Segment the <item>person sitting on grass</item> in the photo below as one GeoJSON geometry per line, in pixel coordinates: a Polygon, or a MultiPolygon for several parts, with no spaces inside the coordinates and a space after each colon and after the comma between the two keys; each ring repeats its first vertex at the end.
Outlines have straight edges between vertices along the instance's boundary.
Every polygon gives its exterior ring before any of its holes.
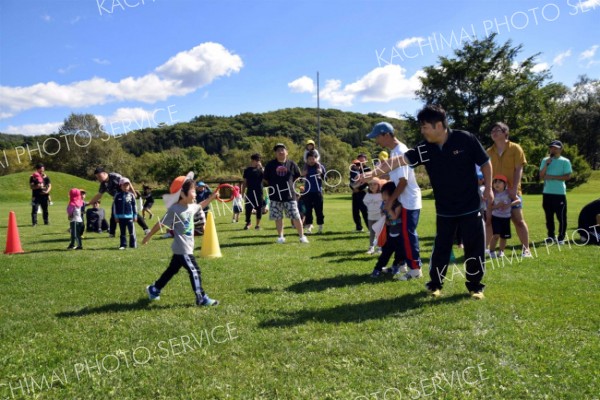
{"type": "Polygon", "coordinates": [[[147,244],[153,235],[163,226],[174,231],[174,239],[172,245],[173,256],[168,267],[154,284],[147,286],[146,291],[150,300],[159,300],[161,291],[171,279],[183,267],[187,270],[196,299],[196,306],[215,306],[219,304],[217,300],[209,298],[202,286],[200,269],[193,254],[194,248],[194,215],[205,207],[217,197],[217,193],[213,193],[206,199],[199,204],[195,203],[196,194],[193,171],[186,175],[177,177],[170,186],[170,193],[162,196],[168,211],[161,220],[155,224],[147,235],[143,238],[142,244],[147,244]]]}
{"type": "Polygon", "coordinates": [[[391,181],[384,184],[381,189],[382,202],[381,209],[386,219],[386,241],[382,248],[382,250],[375,267],[371,275],[372,278],[379,278],[384,273],[390,273],[394,276],[399,274],[399,266],[405,263],[404,247],[401,242],[401,225],[402,221],[401,217],[402,207],[401,203],[393,195],[397,185],[391,181]],[[393,254],[395,255],[393,267],[385,270],[383,270],[393,254]]]}
{"type": "Polygon", "coordinates": [[[86,230],[89,232],[93,232],[102,233],[102,231],[108,231],[109,228],[108,223],[105,218],[105,210],[100,207],[100,201],[96,201],[96,202],[92,204],[92,208],[86,210],[86,219],[87,223],[86,230]]]}

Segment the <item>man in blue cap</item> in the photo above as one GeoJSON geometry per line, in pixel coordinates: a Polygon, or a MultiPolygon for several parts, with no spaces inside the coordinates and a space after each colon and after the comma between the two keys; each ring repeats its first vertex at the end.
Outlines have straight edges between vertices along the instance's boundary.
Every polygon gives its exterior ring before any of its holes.
{"type": "MultiPolygon", "coordinates": [[[[389,271],[394,275],[394,279],[405,281],[422,277],[418,235],[416,229],[418,224],[422,202],[421,190],[417,183],[413,169],[406,166],[397,166],[388,173],[390,180],[396,184],[396,188],[391,198],[397,198],[402,205],[401,218],[402,222],[401,235],[408,268],[404,265],[400,266],[394,265],[389,271]]],[[[381,122],[375,125],[371,133],[367,135],[367,139],[374,139],[378,145],[389,150],[391,157],[399,157],[408,151],[408,147],[394,136],[394,129],[392,125],[386,122],[381,122]]],[[[394,203],[389,202],[388,208],[394,203]]]]}

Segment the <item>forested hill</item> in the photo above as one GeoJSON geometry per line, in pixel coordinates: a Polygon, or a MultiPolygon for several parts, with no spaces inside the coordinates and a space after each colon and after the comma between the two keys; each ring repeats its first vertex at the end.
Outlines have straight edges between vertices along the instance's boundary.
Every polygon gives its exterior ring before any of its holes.
{"type": "MultiPolygon", "coordinates": [[[[300,144],[311,138],[316,141],[317,129],[317,112],[315,108],[289,108],[265,113],[245,113],[230,117],[224,117],[208,115],[195,117],[189,122],[144,129],[127,134],[120,139],[123,148],[128,152],[137,156],[149,152],[160,152],[174,147],[185,148],[199,145],[209,154],[219,154],[235,148],[246,149],[259,138],[275,136],[285,136],[300,144]]],[[[402,128],[402,122],[396,119],[388,118],[376,113],[363,114],[330,109],[320,110],[321,134],[334,136],[354,147],[360,146],[365,140],[365,136],[376,122],[387,121],[393,124],[399,132],[402,128]]]]}

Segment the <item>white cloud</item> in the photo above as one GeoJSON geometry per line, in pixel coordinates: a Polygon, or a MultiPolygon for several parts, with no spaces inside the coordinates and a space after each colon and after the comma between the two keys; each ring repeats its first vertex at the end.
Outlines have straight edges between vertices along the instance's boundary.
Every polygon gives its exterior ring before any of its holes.
{"type": "Polygon", "coordinates": [[[15,113],[33,108],[63,106],[72,108],[103,104],[118,101],[138,101],[151,103],[174,96],[180,96],[190,93],[222,76],[227,76],[239,72],[243,65],[242,59],[217,43],[208,42],[179,53],[157,68],[152,73],[139,77],[126,77],[117,82],[112,82],[100,77],[94,77],[88,80],[62,85],[55,82],[40,83],[25,87],[16,87],[0,86],[0,114],[15,113]]]}
{"type": "Polygon", "coordinates": [[[414,92],[420,88],[421,84],[419,78],[423,73],[419,71],[409,78],[406,77],[406,70],[399,65],[388,65],[383,67],[379,67],[374,69],[357,81],[345,87],[345,91],[352,93],[361,98],[361,101],[366,102],[370,101],[379,102],[386,102],[400,98],[410,98],[414,97],[414,92]]]}
{"type": "Polygon", "coordinates": [[[545,62],[544,62],[536,64],[531,68],[532,72],[538,73],[549,69],[549,64],[545,62]]]}
{"type": "Polygon", "coordinates": [[[408,79],[406,76],[406,70],[399,65],[391,64],[381,67],[377,67],[356,81],[347,85],[342,88],[342,84],[341,80],[332,79],[326,81],[325,87],[321,92],[321,98],[329,102],[335,106],[351,106],[354,100],[358,99],[363,102],[387,102],[401,98],[410,98],[414,97],[414,92],[422,86],[419,77],[423,75],[423,71],[418,71],[408,79]]]}
{"type": "Polygon", "coordinates": [[[93,58],[92,61],[97,64],[104,65],[109,65],[111,61],[98,58],[93,58]]]}
{"type": "Polygon", "coordinates": [[[70,64],[66,67],[64,68],[60,68],[56,71],[61,74],[65,74],[69,72],[71,70],[79,66],[75,64],[70,64]]]}
{"type": "Polygon", "coordinates": [[[390,118],[398,119],[402,119],[402,117],[398,111],[393,110],[390,110],[386,111],[376,111],[377,113],[387,117],[390,118]]]}
{"type": "Polygon", "coordinates": [[[352,94],[346,93],[345,90],[340,90],[341,86],[341,80],[327,80],[324,88],[320,92],[320,98],[329,101],[332,105],[341,106],[351,106],[353,100],[355,96],[352,94]]]}
{"type": "Polygon", "coordinates": [[[579,59],[582,60],[590,59],[594,57],[596,52],[599,47],[598,45],[593,45],[592,47],[584,51],[580,54],[579,59]]]}
{"type": "MultiPolygon", "coordinates": [[[[147,110],[140,107],[128,108],[119,108],[111,115],[106,116],[100,115],[94,115],[99,123],[104,126],[104,130],[110,133],[121,134],[130,130],[154,127],[159,123],[164,122],[168,124],[177,122],[176,115],[177,111],[175,106],[162,107],[151,110],[147,110]]],[[[30,135],[37,135],[57,133],[60,127],[65,122],[61,121],[59,122],[50,122],[38,124],[29,124],[17,126],[13,125],[8,126],[3,133],[30,135]]]]}
{"type": "Polygon", "coordinates": [[[407,38],[397,42],[396,47],[401,48],[399,49],[404,49],[414,44],[419,44],[420,42],[425,40],[425,38],[421,37],[410,37],[412,38],[407,38]]]}
{"type": "Polygon", "coordinates": [[[42,15],[41,18],[43,20],[46,22],[50,22],[52,19],[53,18],[49,15],[45,14],[46,15],[42,15]]]}
{"type": "Polygon", "coordinates": [[[581,2],[579,5],[581,9],[582,12],[587,12],[588,10],[586,9],[595,9],[596,6],[600,6],[600,0],[588,0],[581,2]]]}
{"type": "Polygon", "coordinates": [[[568,50],[557,55],[553,60],[553,64],[560,66],[563,64],[564,60],[572,55],[571,49],[568,50]]]}
{"type": "Polygon", "coordinates": [[[313,93],[315,90],[315,86],[314,82],[309,76],[303,76],[289,83],[288,82],[288,86],[291,90],[291,92],[296,93],[313,93]]]}
{"type": "Polygon", "coordinates": [[[4,131],[5,133],[14,134],[19,134],[29,136],[41,135],[46,134],[56,133],[63,122],[47,122],[49,123],[37,124],[29,124],[17,126],[9,125],[4,131]]]}

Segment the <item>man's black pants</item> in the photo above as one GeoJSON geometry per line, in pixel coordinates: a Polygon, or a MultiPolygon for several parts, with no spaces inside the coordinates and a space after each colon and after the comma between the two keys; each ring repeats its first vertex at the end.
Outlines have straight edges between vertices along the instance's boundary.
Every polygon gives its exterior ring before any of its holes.
{"type": "Polygon", "coordinates": [[[365,224],[368,228],[368,211],[366,206],[363,201],[366,194],[366,191],[361,191],[357,192],[352,192],[352,213],[354,222],[356,226],[356,230],[362,230],[363,226],[361,220],[361,213],[365,224]]]}
{"type": "Polygon", "coordinates": [[[559,222],[559,232],[557,240],[561,241],[565,239],[567,223],[567,204],[566,195],[548,194],[543,194],[543,207],[545,214],[547,231],[548,237],[553,238],[555,237],[555,227],[554,218],[555,214],[559,222]]]}
{"type": "Polygon", "coordinates": [[[451,251],[457,228],[463,232],[463,239],[465,258],[465,270],[459,272],[464,275],[466,279],[465,285],[469,291],[481,291],[486,286],[481,281],[485,272],[485,236],[484,221],[480,212],[475,212],[467,215],[455,217],[445,217],[437,216],[436,220],[437,230],[429,270],[431,280],[428,284],[429,288],[433,290],[442,288],[443,283],[447,270],[450,257],[451,251]]]}

